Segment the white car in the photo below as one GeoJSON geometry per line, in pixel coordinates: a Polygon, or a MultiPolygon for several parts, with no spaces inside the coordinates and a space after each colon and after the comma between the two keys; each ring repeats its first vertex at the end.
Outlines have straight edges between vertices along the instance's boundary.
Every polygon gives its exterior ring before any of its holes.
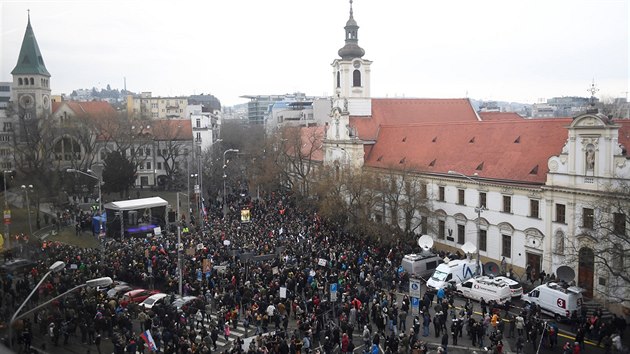
{"type": "Polygon", "coordinates": [[[158,293],[160,294],[155,294],[150,296],[143,301],[139,306],[146,309],[150,309],[156,304],[161,301],[166,297],[169,295],[162,293],[158,293]]]}
{"type": "Polygon", "coordinates": [[[510,278],[503,276],[497,276],[493,278],[498,281],[502,281],[508,284],[510,289],[512,298],[520,298],[523,294],[523,290],[522,285],[518,282],[510,278]]]}

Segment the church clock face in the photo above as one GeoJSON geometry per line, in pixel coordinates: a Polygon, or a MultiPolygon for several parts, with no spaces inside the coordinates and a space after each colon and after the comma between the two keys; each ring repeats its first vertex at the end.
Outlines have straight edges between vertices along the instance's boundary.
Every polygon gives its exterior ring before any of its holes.
{"type": "Polygon", "coordinates": [[[359,61],[355,61],[353,64],[354,68],[358,68],[356,69],[360,68],[361,64],[361,62],[359,61]]]}
{"type": "Polygon", "coordinates": [[[50,100],[48,96],[49,95],[43,95],[42,100],[42,104],[45,109],[48,109],[50,106],[50,100]]]}
{"type": "Polygon", "coordinates": [[[35,101],[33,96],[29,94],[23,94],[25,95],[21,95],[19,99],[19,104],[21,108],[28,109],[34,107],[35,101]]]}

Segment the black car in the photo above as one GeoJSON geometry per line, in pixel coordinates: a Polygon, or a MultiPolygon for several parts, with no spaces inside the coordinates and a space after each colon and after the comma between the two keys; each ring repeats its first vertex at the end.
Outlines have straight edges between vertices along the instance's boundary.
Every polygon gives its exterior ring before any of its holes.
{"type": "Polygon", "coordinates": [[[37,265],[37,263],[33,261],[25,259],[20,258],[16,258],[5,262],[4,264],[0,265],[0,270],[4,273],[22,273],[27,272],[37,265]]]}

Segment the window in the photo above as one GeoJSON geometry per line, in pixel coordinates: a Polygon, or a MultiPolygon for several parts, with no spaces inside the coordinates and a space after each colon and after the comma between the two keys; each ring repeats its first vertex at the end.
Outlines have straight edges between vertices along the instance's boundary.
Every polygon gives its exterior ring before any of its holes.
{"type": "Polygon", "coordinates": [[[150,148],[146,148],[145,151],[146,156],[151,156],[151,150],[150,148]]]}
{"type": "Polygon", "coordinates": [[[502,235],[502,251],[501,255],[507,258],[511,258],[511,236],[509,235],[502,235]]]}
{"type": "Polygon", "coordinates": [[[141,148],[138,149],[138,154],[139,156],[143,156],[144,154],[144,150],[141,148]]]}
{"type": "Polygon", "coordinates": [[[565,223],[565,205],[563,204],[556,204],[556,222],[561,223],[565,223]]]}
{"type": "Polygon", "coordinates": [[[486,208],[487,203],[486,205],[487,196],[485,192],[480,192],[479,195],[479,199],[480,197],[479,203],[482,208],[486,208]]]}
{"type": "Polygon", "coordinates": [[[593,229],[594,223],[594,210],[590,208],[583,208],[582,214],[583,218],[583,223],[582,227],[584,228],[593,229]]]}
{"type": "Polygon", "coordinates": [[[196,119],[196,128],[201,128],[201,119],[197,118],[199,119],[196,119]]]}
{"type": "Polygon", "coordinates": [[[507,213],[511,213],[511,203],[512,199],[511,196],[503,196],[503,212],[507,213]]]}
{"type": "Polygon", "coordinates": [[[457,234],[458,244],[462,244],[463,245],[465,241],[465,225],[457,225],[457,234]]]}
{"type": "Polygon", "coordinates": [[[146,162],[146,169],[149,170],[151,169],[151,162],[146,162]]]}
{"type": "Polygon", "coordinates": [[[0,135],[0,141],[4,142],[8,142],[11,141],[11,137],[10,135],[2,134],[4,135],[0,135]]]}
{"type": "Polygon", "coordinates": [[[441,201],[445,201],[445,187],[441,186],[439,188],[439,193],[438,200],[441,201]]]}
{"type": "Polygon", "coordinates": [[[424,235],[426,235],[428,232],[427,217],[423,215],[421,219],[421,233],[424,235]]]}
{"type": "Polygon", "coordinates": [[[162,162],[157,162],[157,168],[158,170],[162,170],[162,162]]]}
{"type": "Polygon", "coordinates": [[[361,87],[361,74],[360,70],[354,70],[353,73],[353,87],[361,87]]]}
{"type": "Polygon", "coordinates": [[[3,127],[3,131],[5,132],[9,132],[13,131],[13,127],[11,122],[4,122],[3,127]]]}
{"type": "Polygon", "coordinates": [[[339,88],[340,88],[340,73],[341,72],[337,71],[336,80],[336,87],[339,88]]]}
{"type": "Polygon", "coordinates": [[[458,189],[458,204],[460,205],[464,205],[465,203],[465,190],[461,189],[458,189]]]}
{"type": "Polygon", "coordinates": [[[530,217],[535,218],[539,218],[539,200],[531,199],[530,200],[530,217]]]}
{"type": "Polygon", "coordinates": [[[625,235],[626,233],[626,216],[622,213],[614,213],[613,216],[613,229],[615,234],[620,235],[625,235]]]}
{"type": "Polygon", "coordinates": [[[480,231],[479,229],[479,250],[482,251],[487,251],[487,230],[485,230],[481,229],[480,231]]]}
{"type": "Polygon", "coordinates": [[[443,220],[439,220],[438,223],[438,228],[439,238],[441,239],[445,239],[445,221],[443,220]]]}
{"type": "Polygon", "coordinates": [[[624,251],[622,250],[615,249],[611,254],[611,267],[614,272],[622,272],[624,268],[624,251]]]}

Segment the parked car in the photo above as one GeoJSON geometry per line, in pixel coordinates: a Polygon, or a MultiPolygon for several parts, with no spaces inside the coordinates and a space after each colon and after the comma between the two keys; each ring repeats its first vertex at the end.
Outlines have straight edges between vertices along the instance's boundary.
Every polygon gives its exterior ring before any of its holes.
{"type": "Polygon", "coordinates": [[[186,296],[182,297],[179,297],[174,300],[172,304],[178,311],[189,313],[187,312],[191,311],[195,311],[202,306],[204,306],[203,302],[200,298],[193,296],[186,296]]]}
{"type": "Polygon", "coordinates": [[[141,302],[139,306],[143,307],[141,308],[149,309],[153,308],[153,306],[161,302],[164,302],[168,295],[163,293],[158,293],[148,297],[142,302],[141,302]]]}
{"type": "Polygon", "coordinates": [[[128,291],[124,294],[120,302],[123,304],[123,308],[129,302],[141,303],[150,296],[160,293],[158,290],[136,289],[128,291]]]}
{"type": "Polygon", "coordinates": [[[120,284],[115,286],[107,291],[107,297],[110,298],[115,298],[124,293],[129,291],[133,289],[131,286],[125,283],[126,284],[120,284]]]}
{"type": "Polygon", "coordinates": [[[37,265],[37,263],[33,261],[21,258],[14,258],[16,259],[9,260],[0,266],[0,271],[7,273],[20,273],[27,272],[37,265]]]}

